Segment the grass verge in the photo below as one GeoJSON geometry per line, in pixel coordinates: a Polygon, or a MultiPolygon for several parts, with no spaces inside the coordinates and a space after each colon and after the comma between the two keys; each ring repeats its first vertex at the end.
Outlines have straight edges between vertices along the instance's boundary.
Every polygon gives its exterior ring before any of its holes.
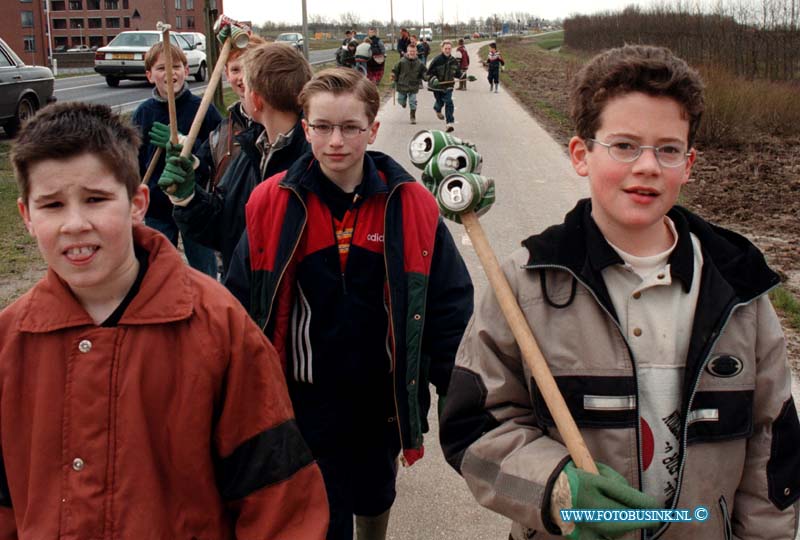
{"type": "Polygon", "coordinates": [[[769,295],[772,302],[776,309],[784,315],[788,324],[797,331],[800,332],[800,301],[790,292],[784,286],[779,286],[771,291],[769,295]]]}

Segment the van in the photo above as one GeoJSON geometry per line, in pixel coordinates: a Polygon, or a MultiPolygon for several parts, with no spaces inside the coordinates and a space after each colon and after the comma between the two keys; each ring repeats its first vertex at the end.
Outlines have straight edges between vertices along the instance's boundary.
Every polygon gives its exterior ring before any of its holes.
{"type": "Polygon", "coordinates": [[[419,35],[419,39],[422,40],[432,40],[433,34],[432,29],[430,28],[422,28],[419,35]]]}

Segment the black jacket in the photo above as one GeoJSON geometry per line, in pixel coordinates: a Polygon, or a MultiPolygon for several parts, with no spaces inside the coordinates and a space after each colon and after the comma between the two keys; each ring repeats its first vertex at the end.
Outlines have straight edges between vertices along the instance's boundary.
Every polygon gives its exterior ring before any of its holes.
{"type": "MultiPolygon", "coordinates": [[[[447,56],[440,54],[433,59],[428,67],[428,76],[437,78],[440,83],[451,83],[456,79],[461,78],[460,61],[453,56],[447,56]]],[[[452,88],[452,84],[443,86],[445,89],[452,88]]]]}
{"type": "Polygon", "coordinates": [[[260,172],[261,153],[255,145],[256,140],[263,131],[263,127],[255,122],[236,137],[241,146],[241,152],[230,165],[215,190],[211,193],[199,187],[196,188],[194,197],[186,207],[175,206],[174,218],[183,234],[197,242],[221,252],[224,270],[228,268],[232,254],[245,228],[245,206],[253,190],[262,180],[291,167],[293,163],[309,149],[299,118],[295,125],[288,145],[276,151],[270,160],[264,173],[260,172]]]}

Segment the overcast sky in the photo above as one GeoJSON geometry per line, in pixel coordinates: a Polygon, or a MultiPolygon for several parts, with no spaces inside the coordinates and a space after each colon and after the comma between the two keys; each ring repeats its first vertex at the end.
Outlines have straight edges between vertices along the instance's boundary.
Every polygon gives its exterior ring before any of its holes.
{"type": "MultiPolygon", "coordinates": [[[[394,20],[398,22],[407,19],[421,21],[423,17],[423,2],[425,21],[439,22],[443,8],[448,23],[465,22],[472,18],[485,18],[494,14],[521,12],[552,20],[578,13],[591,13],[608,10],[615,11],[635,3],[646,6],[649,1],[615,0],[502,0],[495,2],[488,0],[306,0],[307,13],[321,15],[333,20],[338,20],[341,14],[347,12],[357,13],[363,22],[375,19],[389,22],[390,18],[390,2],[393,6],[394,20]]],[[[224,0],[223,4],[226,15],[238,20],[249,20],[255,24],[261,24],[268,20],[298,24],[302,21],[302,0],[274,0],[268,1],[240,0],[224,0]]]]}

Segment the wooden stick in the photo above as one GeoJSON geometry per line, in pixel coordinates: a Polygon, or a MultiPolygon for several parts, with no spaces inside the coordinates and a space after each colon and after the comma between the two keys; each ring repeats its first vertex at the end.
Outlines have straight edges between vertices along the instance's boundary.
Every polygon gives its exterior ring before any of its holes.
{"type": "Polygon", "coordinates": [[[161,147],[157,147],[151,158],[144,176],[143,177],[141,183],[143,185],[148,185],[149,181],[153,174],[156,168],[158,162],[161,156],[163,150],[161,147]]]}
{"type": "Polygon", "coordinates": [[[183,144],[183,148],[181,154],[182,157],[190,158],[192,153],[192,147],[198,135],[208,109],[213,98],[216,87],[220,80],[232,46],[230,36],[225,41],[214,69],[190,129],[183,144]]]}
{"type": "Polygon", "coordinates": [[[173,76],[172,53],[172,49],[170,39],[170,28],[168,25],[163,32],[163,36],[165,64],[165,79],[167,83],[167,95],[170,131],[170,142],[177,145],[178,139],[178,135],[177,118],[174,89],[172,80],[173,76]]]}
{"type": "Polygon", "coordinates": [[[475,213],[471,211],[460,215],[461,220],[481,262],[490,284],[494,291],[501,309],[517,342],[525,362],[528,366],[570,454],[576,465],[581,469],[599,475],[598,470],[553,377],[529,326],[508,283],[475,213]]]}
{"type": "MultiPolygon", "coordinates": [[[[165,62],[165,76],[167,91],[170,132],[170,141],[175,145],[178,141],[177,117],[174,90],[172,82],[173,71],[172,64],[172,52],[170,38],[170,29],[168,25],[162,32],[162,38],[164,45],[163,51],[165,62]]],[[[150,179],[154,173],[163,151],[162,147],[157,147],[152,157],[141,183],[145,185],[149,184],[150,179]]]]}

